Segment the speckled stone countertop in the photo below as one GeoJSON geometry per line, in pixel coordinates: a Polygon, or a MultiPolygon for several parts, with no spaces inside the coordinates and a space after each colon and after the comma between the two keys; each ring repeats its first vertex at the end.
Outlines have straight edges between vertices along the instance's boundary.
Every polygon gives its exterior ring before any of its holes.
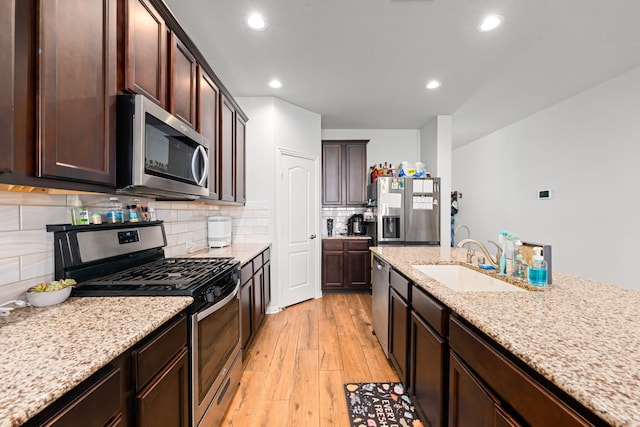
{"type": "Polygon", "coordinates": [[[103,298],[91,297],[87,298],[71,298],[58,305],[40,308],[30,307],[16,309],[8,316],[0,318],[0,354],[2,358],[0,365],[0,427],[17,426],[22,424],[111,361],[192,303],[192,297],[115,297],[103,298]]]}
{"type": "Polygon", "coordinates": [[[323,240],[368,240],[372,238],[370,236],[362,235],[336,235],[331,237],[327,236],[323,236],[323,240]]]}
{"type": "Polygon", "coordinates": [[[456,248],[411,247],[373,247],[371,250],[457,313],[607,422],[616,426],[640,426],[640,292],[553,271],[553,285],[547,289],[535,292],[456,292],[410,266],[418,264],[464,264],[466,250],[456,248]]]}
{"type": "Polygon", "coordinates": [[[266,242],[264,243],[233,243],[228,246],[220,248],[211,248],[192,253],[187,257],[232,257],[238,259],[243,264],[249,261],[266,249],[270,247],[271,243],[266,242]]]}

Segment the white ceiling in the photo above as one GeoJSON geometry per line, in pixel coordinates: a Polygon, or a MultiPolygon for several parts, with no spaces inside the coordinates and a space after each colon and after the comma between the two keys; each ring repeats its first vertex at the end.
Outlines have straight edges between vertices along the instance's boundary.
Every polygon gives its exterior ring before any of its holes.
{"type": "Polygon", "coordinates": [[[436,115],[453,115],[454,146],[460,146],[640,65],[640,0],[164,0],[234,97],[255,96],[274,96],[322,115],[322,129],[419,129],[436,115]],[[490,12],[506,16],[503,26],[492,32],[480,33],[476,29],[481,19],[490,12]],[[266,16],[270,26],[263,32],[250,31],[244,24],[245,15],[257,10],[266,16]],[[435,91],[425,90],[425,83],[432,78],[442,80],[442,87],[435,91]],[[282,89],[270,89],[266,83],[276,76],[283,82],[282,89]]]}

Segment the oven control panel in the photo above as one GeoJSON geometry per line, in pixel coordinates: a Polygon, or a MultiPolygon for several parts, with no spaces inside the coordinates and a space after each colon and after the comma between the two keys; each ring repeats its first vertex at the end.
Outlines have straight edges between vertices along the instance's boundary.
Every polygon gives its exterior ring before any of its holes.
{"type": "Polygon", "coordinates": [[[139,236],[138,230],[133,229],[135,230],[130,230],[120,231],[116,234],[118,234],[118,238],[119,244],[125,244],[139,242],[140,239],[139,236]]]}

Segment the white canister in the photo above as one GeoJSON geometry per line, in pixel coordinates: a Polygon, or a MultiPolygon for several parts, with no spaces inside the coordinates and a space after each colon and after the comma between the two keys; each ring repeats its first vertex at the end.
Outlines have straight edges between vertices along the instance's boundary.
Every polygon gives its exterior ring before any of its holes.
{"type": "Polygon", "coordinates": [[[231,218],[223,216],[213,216],[208,218],[208,243],[209,247],[223,247],[231,244],[231,218]]]}

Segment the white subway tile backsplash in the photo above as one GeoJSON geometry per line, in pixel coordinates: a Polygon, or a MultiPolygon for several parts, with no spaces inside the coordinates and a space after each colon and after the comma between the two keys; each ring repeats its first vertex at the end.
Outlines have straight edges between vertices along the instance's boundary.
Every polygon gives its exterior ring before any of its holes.
{"type": "Polygon", "coordinates": [[[12,257],[10,258],[0,259],[0,286],[9,284],[20,280],[20,266],[19,257],[12,257]]]}
{"type": "Polygon", "coordinates": [[[53,233],[48,233],[44,230],[5,232],[0,232],[0,259],[31,254],[51,251],[53,248],[53,233]]]}
{"type": "Polygon", "coordinates": [[[70,209],[69,207],[59,207],[51,206],[47,207],[37,206],[21,206],[21,230],[46,230],[46,224],[67,224],[71,222],[70,209]]]}
{"type": "Polygon", "coordinates": [[[0,221],[0,231],[12,231],[20,229],[20,216],[19,214],[20,210],[19,206],[0,206],[0,218],[2,218],[2,221],[0,221]]]}
{"type": "MultiPolygon", "coordinates": [[[[54,255],[52,250],[47,252],[33,254],[20,257],[20,280],[30,279],[36,277],[45,276],[54,274],[54,255]]],[[[56,278],[60,280],[60,277],[56,278]]]]}

